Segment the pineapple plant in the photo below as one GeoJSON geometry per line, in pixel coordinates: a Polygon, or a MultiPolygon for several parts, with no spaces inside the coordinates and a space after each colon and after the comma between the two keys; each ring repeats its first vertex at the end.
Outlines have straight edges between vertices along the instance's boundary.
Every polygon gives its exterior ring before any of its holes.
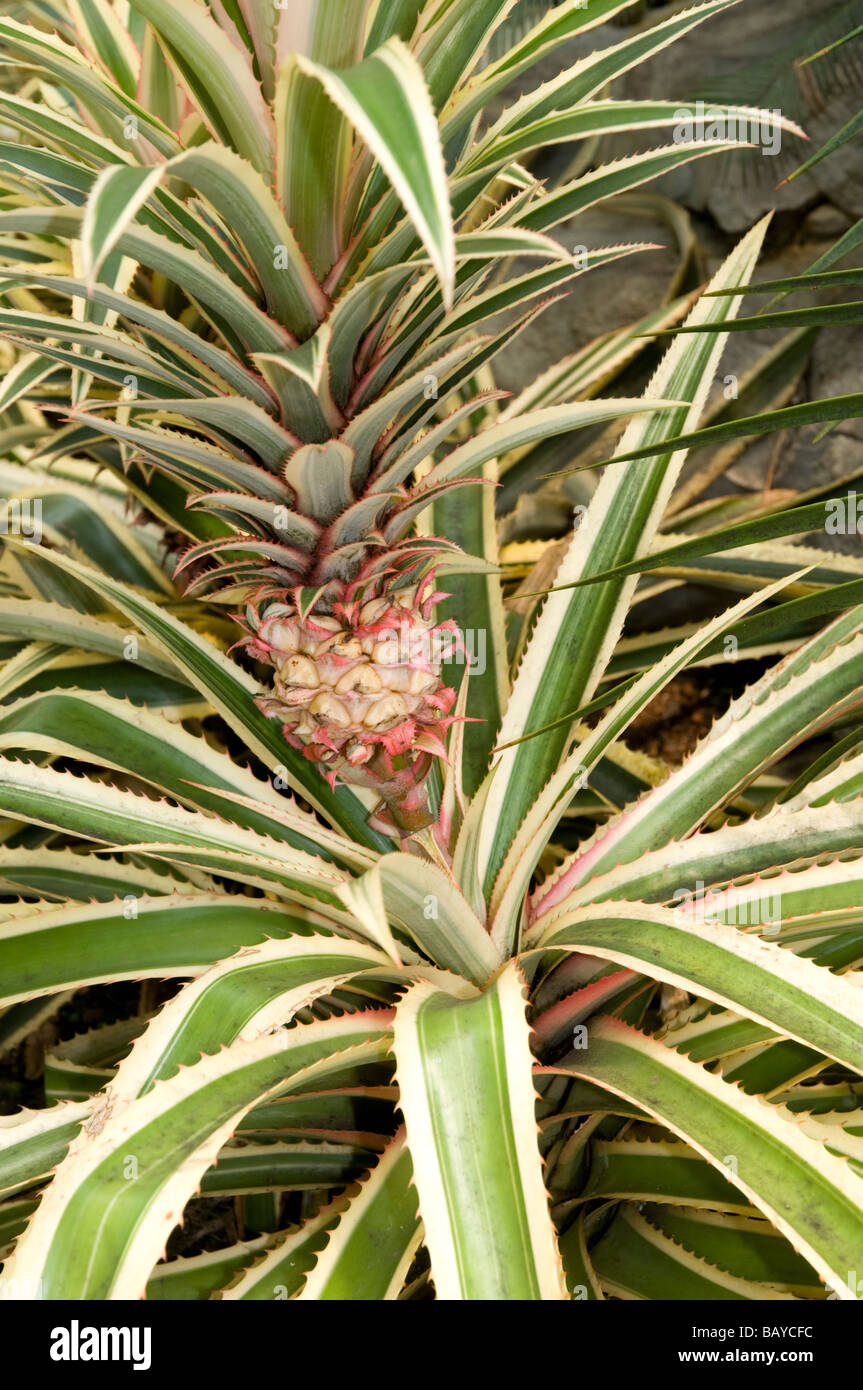
{"type": "MultiPolygon", "coordinates": [[[[686,106],[608,97],[613,79],[736,2],[712,0],[635,27],[517,98],[510,85],[563,43],[625,13],[628,0],[567,0],[510,29],[511,0],[309,0],[283,8],[266,0],[40,0],[0,19],[0,40],[24,82],[0,93],[0,325],[10,366],[0,392],[0,480],[7,499],[0,600],[0,1045],[11,1047],[94,988],[144,980],[136,1012],[58,1041],[45,1061],[44,1104],[0,1120],[0,1290],[8,1299],[745,1299],[856,1299],[863,1235],[859,1110],[863,1075],[860,674],[863,578],[859,561],[786,541],[822,528],[834,493],[707,502],[681,473],[688,450],[856,413],[857,397],[763,410],[763,374],[775,386],[776,356],[744,388],[753,409],[718,418],[707,399],[768,232],[759,222],[703,286],[570,356],[508,400],[494,385],[494,358],[560,293],[645,245],[566,250],[554,227],[691,159],[723,154],[735,141],[673,139],[686,106]],[[679,769],[633,752],[626,731],[678,672],[723,660],[726,639],[763,666],[679,769]],[[606,462],[581,525],[561,540],[497,542],[494,489],[549,469],[592,470],[606,462]],[[548,144],[647,128],[665,143],[546,186],[530,172],[531,153],[548,144]],[[692,583],[737,596],[711,620],[638,633],[625,620],[664,585],[692,583]],[[227,1196],[235,1213],[215,1251],[183,1246],[182,1221],[227,1196]],[[611,391],[647,343],[658,361],[643,392],[611,391]],[[488,635],[489,658],[472,669],[462,658],[470,631],[488,635]],[[37,508],[32,535],[9,523],[37,508]]],[[[795,338],[779,364],[800,371],[795,338]]]]}
{"type": "MultiPolygon", "coordinates": [[[[439,678],[441,639],[432,618],[441,563],[458,564],[448,539],[413,534],[415,521],[448,491],[475,484],[488,457],[485,441],[427,469],[447,431],[440,410],[529,319],[531,306],[588,269],[641,249],[623,244],[572,258],[547,234],[561,219],[729,141],[679,144],[549,193],[517,163],[542,143],[639,124],[667,131],[686,113],[671,103],[572,103],[602,90],[610,75],[689,31],[710,9],[685,14],[642,40],[624,42],[609,66],[599,53],[505,113],[480,139],[473,138],[487,101],[567,36],[589,30],[626,5],[574,6],[543,17],[483,77],[471,76],[471,61],[506,19],[511,5],[435,14],[431,6],[371,7],[364,0],[276,7],[266,0],[241,22],[162,2],[135,12],[150,25],[139,53],[109,6],[109,40],[92,18],[68,36],[32,35],[11,19],[3,34],[13,59],[44,62],[76,88],[86,56],[103,57],[106,83],[145,81],[146,113],[134,101],[103,115],[101,156],[76,166],[89,188],[78,239],[85,321],[107,325],[122,316],[104,286],[128,281],[131,244],[143,228],[151,274],[172,277],[196,332],[170,331],[186,369],[161,361],[154,378],[139,381],[134,370],[118,398],[82,395],[72,402],[76,437],[119,441],[123,466],[158,467],[174,482],[170,519],[189,540],[176,572],[188,595],[209,594],[241,611],[246,651],[271,667],[272,691],[262,706],[296,748],[327,776],[378,792],[374,823],[411,832],[430,820],[421,787],[443,745],[456,692],[439,678]],[[164,87],[183,50],[200,62],[199,86],[164,87]],[[501,264],[518,256],[532,268],[498,287],[501,264]],[[445,152],[463,153],[448,179],[445,152]]],[[[557,413],[524,412],[500,438],[501,444],[589,424],[617,408],[607,402],[557,413]]],[[[50,231],[56,216],[12,210],[6,226],[50,231]]],[[[31,130],[32,102],[15,102],[12,119],[31,130]]],[[[471,428],[469,395],[456,413],[471,428]]],[[[143,473],[137,495],[152,508],[143,473]]]]}

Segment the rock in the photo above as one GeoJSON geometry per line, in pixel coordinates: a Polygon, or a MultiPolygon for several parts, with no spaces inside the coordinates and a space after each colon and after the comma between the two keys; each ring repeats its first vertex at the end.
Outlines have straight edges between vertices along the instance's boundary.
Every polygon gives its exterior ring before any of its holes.
{"type": "MultiPolygon", "coordinates": [[[[838,424],[821,439],[825,426],[812,426],[794,433],[783,453],[776,479],[778,485],[804,491],[863,470],[863,420],[852,418],[838,424]]],[[[810,366],[808,398],[814,400],[860,392],[860,364],[863,359],[863,327],[839,327],[820,333],[816,341],[810,366]]],[[[856,553],[860,553],[860,543],[855,537],[856,553]]]]}
{"type": "MultiPolygon", "coordinates": [[[[843,32],[841,0],[784,0],[781,6],[746,0],[712,17],[615,81],[611,95],[616,98],[694,100],[735,102],[780,111],[800,124],[811,138],[809,144],[785,132],[777,150],[765,131],[758,149],[736,150],[691,161],[650,187],[694,210],[707,211],[726,232],[740,233],[771,208],[802,213],[824,196],[851,217],[863,216],[863,141],[853,142],[806,174],[787,184],[783,181],[859,108],[858,84],[834,81],[829,64],[810,66],[804,78],[794,73],[794,59],[843,32]]],[[[682,5],[671,4],[650,11],[628,27],[605,24],[562,46],[500,96],[487,114],[490,121],[522,92],[551,77],[586,54],[606,47],[680,12],[682,5]]],[[[603,140],[593,162],[606,161],[666,142],[666,136],[648,131],[639,136],[629,133],[603,140]]],[[[560,176],[578,147],[566,144],[545,155],[537,167],[543,176],[560,176]]]]}
{"type": "MultiPolygon", "coordinates": [[[[802,273],[863,214],[863,137],[789,183],[781,182],[855,113],[860,95],[831,81],[827,64],[795,72],[792,59],[837,38],[826,21],[841,21],[842,0],[784,0],[780,6],[745,0],[703,24],[617,81],[611,94],[617,98],[725,101],[779,108],[806,128],[811,143],[784,135],[780,149],[742,150],[695,160],[635,194],[599,206],[551,231],[570,249],[641,240],[659,243],[665,248],[624,259],[573,281],[567,296],[553,305],[497,358],[492,368],[498,384],[516,393],[549,365],[610,330],[626,327],[660,306],[667,296],[679,261],[676,239],[663,213],[671,198],[689,210],[698,238],[700,274],[710,276],[743,232],[768,210],[777,209],[755,279],[771,279],[802,273]]],[[[705,498],[743,489],[805,491],[863,469],[863,421],[850,420],[823,434],[823,425],[754,440],[704,494],[705,498]]],[[[812,355],[797,385],[794,401],[853,393],[859,389],[863,328],[825,328],[812,342],[812,355]]],[[[681,11],[679,3],[653,10],[629,28],[606,24],[563,46],[520,80],[500,100],[501,107],[578,59],[681,11]]],[[[524,498],[510,520],[514,537],[565,524],[565,503],[575,501],[572,478],[543,484],[543,497],[524,498]]],[[[788,334],[788,328],[731,334],[711,391],[711,404],[720,405],[728,376],[742,378],[766,350],[788,334]]],[[[592,166],[669,141],[669,135],[650,132],[607,139],[589,155],[592,166]]],[[[534,173],[552,183],[559,180],[585,146],[572,144],[548,148],[535,160],[534,173]]],[[[854,298],[857,294],[820,291],[784,301],[783,309],[854,298]]],[[[806,541],[862,556],[863,538],[823,536],[806,541]]],[[[690,456],[683,480],[702,469],[713,454],[705,449],[690,456]]],[[[766,306],[767,299],[749,298],[740,312],[753,316],[766,306]]],[[[841,267],[863,264],[863,246],[837,264],[841,267]]],[[[514,481],[506,512],[516,505],[519,491],[514,481]]],[[[626,390],[642,390],[633,372],[626,390]]],[[[583,435],[577,451],[595,446],[583,435]]]]}
{"type": "Polygon", "coordinates": [[[818,204],[807,216],[801,230],[801,238],[806,241],[835,241],[847,231],[852,224],[852,218],[829,202],[818,204]]]}
{"type": "MultiPolygon", "coordinates": [[[[571,251],[584,245],[590,249],[637,242],[658,243],[661,249],[638,253],[587,272],[563,288],[562,298],[548,308],[493,360],[492,368],[497,386],[517,394],[549,366],[608,332],[632,324],[662,305],[680,260],[673,233],[661,214],[662,200],[640,200],[637,215],[629,202],[625,211],[615,199],[553,229],[552,235],[571,251]]],[[[526,261],[518,268],[523,274],[537,265],[526,261]]]]}
{"type": "MultiPolygon", "coordinates": [[[[855,221],[863,216],[863,144],[859,135],[819,163],[806,178],[812,178],[823,195],[855,221]]],[[[861,103],[858,92],[840,107],[831,105],[829,111],[808,123],[807,128],[812,138],[812,146],[817,149],[858,111],[861,103]]]]}
{"type": "MultiPolygon", "coordinates": [[[[751,446],[728,471],[728,479],[739,486],[758,491],[766,486],[802,492],[821,487],[863,471],[863,420],[852,418],[834,425],[826,435],[824,425],[815,425],[768,436],[751,446]]],[[[859,392],[860,363],[863,358],[863,327],[842,327],[820,331],[816,339],[802,390],[794,400],[816,400],[859,392]]],[[[863,537],[853,533],[846,535],[819,534],[806,538],[807,545],[863,558],[863,537]]],[[[848,485],[863,496],[863,483],[848,485]]],[[[837,490],[841,496],[849,489],[842,485],[837,490]]]]}

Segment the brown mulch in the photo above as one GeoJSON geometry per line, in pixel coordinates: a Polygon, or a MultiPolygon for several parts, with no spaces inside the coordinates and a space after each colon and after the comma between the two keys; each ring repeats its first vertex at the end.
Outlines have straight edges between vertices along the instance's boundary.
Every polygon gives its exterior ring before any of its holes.
{"type": "Polygon", "coordinates": [[[626,742],[628,746],[676,766],[682,763],[709,730],[713,722],[728,706],[730,699],[726,676],[707,668],[683,673],[676,677],[659,693],[633,722],[626,733],[626,742]]]}

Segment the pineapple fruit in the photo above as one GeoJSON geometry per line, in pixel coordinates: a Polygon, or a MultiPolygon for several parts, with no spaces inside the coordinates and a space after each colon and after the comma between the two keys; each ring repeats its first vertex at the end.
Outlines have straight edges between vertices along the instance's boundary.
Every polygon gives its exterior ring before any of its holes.
{"type": "Polygon", "coordinates": [[[375,492],[379,477],[373,460],[362,471],[350,446],[336,440],[299,446],[290,453],[281,469],[292,503],[265,509],[254,499],[255,533],[191,547],[177,565],[178,580],[190,575],[187,593],[226,588],[230,600],[245,599],[244,634],[239,646],[272,669],[273,691],[257,702],[268,716],[281,720],[287,742],[319,766],[333,787],[337,778],[376,791],[381,799],[374,821],[379,828],[409,834],[428,823],[423,785],[435,757],[446,757],[445,737],[457,692],[440,681],[441,661],[460,645],[454,622],[435,623],[434,608],[447,595],[434,588],[434,570],[444,553],[451,559],[456,550],[447,540],[402,537],[416,506],[417,491],[375,492]]]}
{"type": "Polygon", "coordinates": [[[393,824],[415,830],[423,812],[417,795],[434,756],[446,756],[444,738],[456,692],[440,681],[441,635],[454,631],[454,624],[435,624],[429,616],[437,595],[426,579],[420,585],[387,591],[367,601],[345,597],[334,603],[332,614],[314,609],[301,617],[296,604],[277,601],[261,609],[250,603],[246,616],[252,634],[244,643],[251,654],[273,666],[274,695],[259,701],[266,715],[281,719],[287,740],[327,771],[332,784],[337,774],[380,791],[394,812],[393,824]]]}

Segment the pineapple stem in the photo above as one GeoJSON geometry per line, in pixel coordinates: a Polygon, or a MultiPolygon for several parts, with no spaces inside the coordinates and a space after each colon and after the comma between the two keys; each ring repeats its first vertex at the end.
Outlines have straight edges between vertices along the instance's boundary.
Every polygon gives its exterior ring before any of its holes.
{"type": "Polygon", "coordinates": [[[383,750],[379,750],[365,767],[377,781],[382,798],[382,807],[386,807],[386,818],[403,838],[414,834],[430,825],[434,818],[429,808],[425,780],[432,761],[427,754],[413,760],[402,754],[389,759],[383,750]]]}

